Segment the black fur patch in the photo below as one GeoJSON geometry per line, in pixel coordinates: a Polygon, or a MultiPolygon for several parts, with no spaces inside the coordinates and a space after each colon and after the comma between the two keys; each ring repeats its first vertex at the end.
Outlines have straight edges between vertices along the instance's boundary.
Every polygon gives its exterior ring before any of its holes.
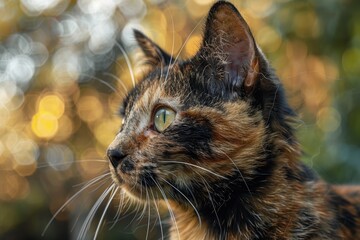
{"type": "MultiPolygon", "coordinates": [[[[212,140],[212,127],[209,121],[205,118],[199,119],[195,119],[190,117],[186,117],[182,119],[181,124],[172,126],[168,131],[164,132],[164,135],[173,142],[175,142],[184,150],[180,154],[184,154],[190,158],[194,160],[199,160],[204,157],[207,158],[211,157],[212,152],[211,150],[210,143],[212,140]]],[[[172,152],[170,148],[165,154],[169,156],[171,154],[179,154],[178,152],[172,152]]]]}
{"type": "Polygon", "coordinates": [[[297,181],[302,183],[310,181],[316,181],[319,179],[318,175],[307,166],[303,164],[301,164],[299,170],[293,169],[287,166],[284,166],[286,180],[292,180],[297,181]]]}
{"type": "Polygon", "coordinates": [[[356,227],[357,227],[355,218],[354,214],[347,210],[348,209],[346,208],[352,204],[347,200],[341,196],[333,192],[329,192],[329,201],[331,205],[331,206],[336,212],[336,218],[339,224],[350,230],[351,234],[356,234],[356,227]]]}
{"type": "Polygon", "coordinates": [[[340,222],[350,230],[352,234],[355,234],[356,232],[356,221],[355,217],[352,213],[345,209],[342,209],[339,214],[338,218],[340,222]]]}

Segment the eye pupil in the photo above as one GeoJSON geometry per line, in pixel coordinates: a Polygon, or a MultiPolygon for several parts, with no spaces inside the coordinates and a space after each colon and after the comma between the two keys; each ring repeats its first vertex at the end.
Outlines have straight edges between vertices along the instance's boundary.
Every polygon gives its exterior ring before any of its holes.
{"type": "Polygon", "coordinates": [[[171,109],[169,108],[162,108],[156,111],[154,118],[154,124],[155,128],[158,132],[162,132],[171,125],[175,118],[176,113],[171,109]]]}

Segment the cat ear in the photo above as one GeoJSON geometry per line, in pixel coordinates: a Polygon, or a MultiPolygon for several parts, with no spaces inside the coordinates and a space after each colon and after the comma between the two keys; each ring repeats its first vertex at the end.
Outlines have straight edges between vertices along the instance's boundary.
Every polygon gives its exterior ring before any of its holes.
{"type": "Polygon", "coordinates": [[[224,59],[221,59],[224,64],[224,81],[226,81],[230,88],[234,90],[244,87],[246,92],[251,92],[255,86],[259,70],[259,55],[257,47],[249,27],[243,18],[234,6],[230,3],[221,1],[216,3],[211,9],[206,23],[205,32],[203,43],[203,48],[207,54],[216,54],[224,59]]]}
{"type": "Polygon", "coordinates": [[[134,30],[134,35],[136,40],[146,57],[146,62],[152,66],[164,65],[168,65],[170,62],[171,58],[172,57],[163,50],[156,44],[141,32],[135,29],[134,30]]]}

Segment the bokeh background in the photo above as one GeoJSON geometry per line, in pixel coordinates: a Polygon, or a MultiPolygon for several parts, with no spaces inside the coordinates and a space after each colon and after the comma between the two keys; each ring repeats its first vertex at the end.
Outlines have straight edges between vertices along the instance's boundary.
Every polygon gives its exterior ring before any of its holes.
{"type": "MultiPolygon", "coordinates": [[[[106,172],[105,150],[121,124],[121,120],[117,115],[117,109],[121,100],[132,85],[130,67],[136,78],[142,74],[141,59],[132,34],[132,28],[140,29],[167,51],[177,53],[182,48],[180,56],[187,58],[193,55],[200,44],[204,18],[213,1],[209,0],[78,0],[0,0],[0,239],[40,239],[42,232],[56,211],[89,180],[106,172]]],[[[292,106],[296,109],[301,120],[296,126],[304,152],[303,160],[315,169],[328,181],[335,183],[360,183],[360,0],[241,0],[233,1],[250,25],[256,39],[283,82],[292,106]]],[[[45,233],[42,239],[76,239],[91,208],[109,182],[108,178],[82,192],[58,214],[45,233]]],[[[112,228],[119,200],[116,196],[107,213],[98,239],[145,239],[146,220],[138,221],[131,215],[121,214],[119,222],[112,228]]],[[[106,199],[96,214],[85,238],[92,238],[107,201],[106,199]]],[[[150,239],[155,239],[160,229],[155,222],[150,239]]]]}

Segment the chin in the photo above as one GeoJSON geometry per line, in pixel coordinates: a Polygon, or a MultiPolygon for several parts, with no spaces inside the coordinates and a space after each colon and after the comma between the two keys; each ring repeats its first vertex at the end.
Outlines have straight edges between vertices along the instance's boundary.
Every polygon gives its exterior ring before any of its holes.
{"type": "Polygon", "coordinates": [[[148,201],[150,197],[151,200],[152,198],[152,196],[149,196],[149,198],[147,198],[145,188],[142,189],[142,190],[136,187],[127,185],[128,184],[124,184],[120,186],[122,187],[121,188],[124,192],[130,199],[135,201],[138,202],[142,202],[144,203],[148,201]]]}
{"type": "Polygon", "coordinates": [[[153,199],[153,197],[150,193],[148,188],[147,190],[146,187],[142,186],[141,186],[138,184],[131,184],[126,182],[122,177],[117,174],[113,172],[112,173],[112,178],[113,180],[122,190],[130,199],[142,202],[144,202],[150,199],[153,199]],[[147,191],[149,192],[148,197],[147,197],[146,193],[147,191]]]}

